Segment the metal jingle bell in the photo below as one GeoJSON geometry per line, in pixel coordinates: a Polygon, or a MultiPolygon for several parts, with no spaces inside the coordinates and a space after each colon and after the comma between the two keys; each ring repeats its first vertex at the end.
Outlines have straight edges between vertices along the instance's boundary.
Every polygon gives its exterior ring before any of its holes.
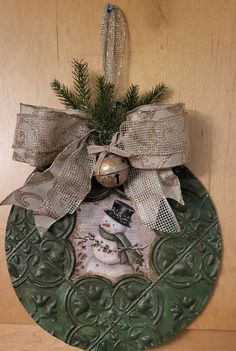
{"type": "Polygon", "coordinates": [[[100,184],[108,188],[112,188],[117,187],[125,183],[128,178],[130,167],[127,159],[123,157],[110,153],[103,159],[101,163],[98,171],[95,175],[95,177],[100,184]]]}

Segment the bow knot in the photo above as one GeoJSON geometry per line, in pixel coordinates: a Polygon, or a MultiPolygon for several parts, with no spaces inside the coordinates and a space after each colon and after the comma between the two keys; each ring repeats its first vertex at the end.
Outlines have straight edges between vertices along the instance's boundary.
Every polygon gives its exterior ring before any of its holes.
{"type": "Polygon", "coordinates": [[[120,134],[118,132],[113,135],[110,145],[88,145],[87,150],[89,155],[94,154],[99,154],[99,156],[95,165],[94,174],[99,174],[101,165],[105,157],[110,153],[123,157],[130,157],[129,153],[122,149],[118,147],[119,143],[119,138],[120,134]]]}
{"type": "Polygon", "coordinates": [[[173,105],[148,105],[142,106],[128,113],[118,133],[114,133],[110,145],[92,145],[88,137],[93,131],[88,126],[88,117],[85,113],[78,110],[59,110],[26,105],[21,105],[21,110],[18,118],[13,146],[14,150],[13,158],[18,161],[25,162],[37,167],[44,167],[50,164],[52,165],[43,172],[34,172],[22,187],[16,190],[5,199],[2,204],[14,204],[33,211],[35,218],[35,222],[40,234],[44,234],[51,225],[68,213],[73,213],[80,205],[91,189],[91,177],[99,171],[103,159],[109,152],[130,159],[130,171],[128,179],[124,186],[125,192],[143,223],[150,228],[167,232],[178,232],[180,228],[176,218],[166,198],[172,198],[181,203],[183,203],[178,177],[172,172],[171,167],[182,164],[186,161],[188,154],[188,143],[186,117],[183,104],[175,104],[173,105]],[[95,154],[99,154],[98,159],[95,154]]]}

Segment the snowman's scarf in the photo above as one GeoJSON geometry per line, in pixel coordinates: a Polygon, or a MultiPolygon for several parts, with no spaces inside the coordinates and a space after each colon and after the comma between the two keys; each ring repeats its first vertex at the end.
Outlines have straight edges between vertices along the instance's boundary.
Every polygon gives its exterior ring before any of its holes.
{"type": "Polygon", "coordinates": [[[118,251],[118,255],[121,264],[129,263],[129,264],[133,265],[134,263],[138,264],[140,260],[140,256],[133,248],[132,250],[132,245],[124,233],[118,233],[112,234],[108,233],[105,229],[100,226],[99,227],[99,233],[103,239],[117,242],[118,251]]]}

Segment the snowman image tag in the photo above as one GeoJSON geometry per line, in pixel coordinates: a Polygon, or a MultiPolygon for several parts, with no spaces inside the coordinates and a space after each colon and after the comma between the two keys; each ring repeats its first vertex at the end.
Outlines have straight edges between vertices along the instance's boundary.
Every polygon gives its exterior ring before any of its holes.
{"type": "Polygon", "coordinates": [[[71,242],[74,248],[76,260],[75,265],[75,270],[73,274],[73,280],[84,275],[96,275],[105,277],[115,282],[122,276],[130,274],[136,274],[151,277],[155,275],[152,264],[151,256],[152,250],[158,238],[157,234],[150,228],[144,226],[129,200],[112,193],[102,199],[95,201],[84,201],[77,213],[77,218],[75,227],[70,237],[71,242]]]}
{"type": "Polygon", "coordinates": [[[96,244],[93,248],[93,255],[87,264],[86,271],[98,274],[102,274],[106,271],[111,276],[116,275],[131,274],[135,272],[141,260],[141,256],[132,245],[126,235],[127,228],[130,228],[131,222],[131,218],[135,211],[132,207],[120,200],[115,200],[111,209],[105,209],[105,214],[101,220],[96,237],[96,244]]]}

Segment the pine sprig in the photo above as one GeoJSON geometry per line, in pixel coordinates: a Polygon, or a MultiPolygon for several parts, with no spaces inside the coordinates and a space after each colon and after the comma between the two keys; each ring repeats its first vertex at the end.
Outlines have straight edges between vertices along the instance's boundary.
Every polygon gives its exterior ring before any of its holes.
{"type": "Polygon", "coordinates": [[[120,125],[124,119],[124,110],[120,103],[119,107],[114,101],[114,97],[115,89],[114,84],[105,81],[105,78],[102,76],[98,76],[96,83],[96,98],[94,103],[90,111],[90,116],[93,127],[95,128],[98,134],[98,144],[108,144],[111,140],[112,135],[119,130],[120,125]]]}
{"type": "Polygon", "coordinates": [[[140,97],[139,92],[139,87],[133,84],[129,87],[122,101],[119,102],[115,101],[115,86],[105,80],[104,76],[98,76],[96,82],[96,94],[93,100],[90,85],[88,63],[74,59],[72,63],[73,90],[70,89],[56,79],[51,82],[51,86],[56,95],[67,108],[78,109],[85,111],[88,114],[90,127],[96,130],[96,142],[102,145],[109,144],[114,133],[118,131],[122,122],[125,120],[127,112],[139,106],[158,102],[168,89],[162,82],[154,87],[148,92],[140,97]]]}
{"type": "Polygon", "coordinates": [[[141,97],[139,100],[138,105],[144,105],[158,102],[165,93],[166,93],[167,89],[166,85],[164,83],[160,83],[154,87],[149,91],[142,96],[141,97]]]}
{"type": "Polygon", "coordinates": [[[79,103],[78,99],[74,93],[67,87],[63,84],[62,84],[56,79],[55,79],[51,82],[51,86],[54,91],[56,95],[62,103],[64,105],[68,108],[77,109],[79,108],[79,103]]]}
{"type": "Polygon", "coordinates": [[[90,80],[89,75],[88,64],[82,60],[80,61],[73,59],[72,64],[72,71],[73,81],[74,91],[76,95],[78,98],[79,108],[85,110],[86,112],[89,108],[91,104],[91,95],[90,80]]]}
{"type": "Polygon", "coordinates": [[[126,93],[122,103],[126,111],[129,111],[137,107],[139,103],[139,87],[136,85],[131,84],[128,89],[126,93]]]}

